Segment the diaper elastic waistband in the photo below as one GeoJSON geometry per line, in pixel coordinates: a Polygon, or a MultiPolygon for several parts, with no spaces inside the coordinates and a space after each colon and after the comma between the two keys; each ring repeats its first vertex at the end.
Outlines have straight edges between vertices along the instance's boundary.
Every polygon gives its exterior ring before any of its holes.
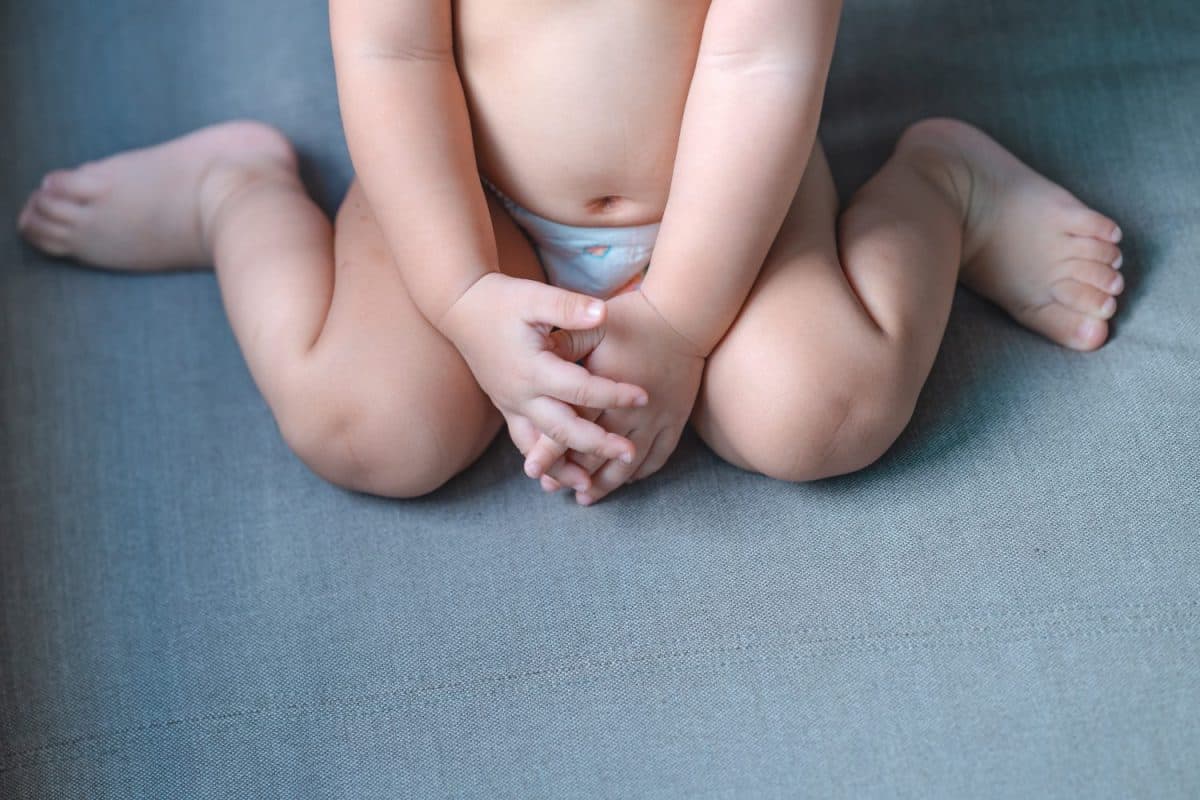
{"type": "Polygon", "coordinates": [[[557,244],[574,245],[583,242],[595,242],[597,246],[654,247],[661,223],[650,223],[642,225],[621,227],[609,226],[573,226],[549,220],[522,207],[502,192],[486,178],[481,176],[482,184],[498,198],[517,223],[539,242],[553,242],[557,244]]]}

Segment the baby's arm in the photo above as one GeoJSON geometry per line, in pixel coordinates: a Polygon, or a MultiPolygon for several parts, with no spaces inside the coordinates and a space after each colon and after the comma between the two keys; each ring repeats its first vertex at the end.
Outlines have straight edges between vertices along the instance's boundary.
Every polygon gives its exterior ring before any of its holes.
{"type": "Polygon", "coordinates": [[[485,273],[498,269],[496,246],[485,199],[477,173],[466,102],[453,54],[450,0],[330,0],[330,22],[341,109],[351,156],[364,190],[414,301],[432,323],[437,324],[448,307],[485,273]]]}
{"type": "Polygon", "coordinates": [[[670,192],[653,260],[641,291],[668,322],[703,354],[708,354],[729,328],[746,298],[776,236],[800,182],[814,144],[841,8],[841,0],[712,0],[684,114],[670,192]]]}
{"type": "Polygon", "coordinates": [[[562,444],[609,458],[632,458],[633,444],[578,416],[570,404],[597,408],[626,407],[646,402],[644,389],[595,376],[556,355],[549,334],[552,327],[581,330],[604,325],[604,303],[537,282],[502,275],[487,204],[478,175],[465,96],[453,55],[452,0],[330,0],[331,30],[341,108],[352,162],[409,293],[425,317],[458,348],[479,383],[513,429],[537,428],[562,444]]]}

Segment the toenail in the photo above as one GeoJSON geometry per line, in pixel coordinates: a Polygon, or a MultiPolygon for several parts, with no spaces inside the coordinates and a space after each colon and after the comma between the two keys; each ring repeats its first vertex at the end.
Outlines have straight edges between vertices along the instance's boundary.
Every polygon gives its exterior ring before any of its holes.
{"type": "Polygon", "coordinates": [[[1111,235],[1111,240],[1114,244],[1120,242],[1123,236],[1123,233],[1120,227],[1116,227],[1111,235]]]}
{"type": "Polygon", "coordinates": [[[1121,253],[1112,264],[1113,268],[1118,270],[1122,267],[1124,260],[1123,252],[1121,253]]]}
{"type": "Polygon", "coordinates": [[[1115,299],[1110,297],[1104,303],[1102,307],[1101,312],[1106,318],[1111,316],[1115,313],[1117,305],[1115,299]]]}
{"type": "Polygon", "coordinates": [[[1124,287],[1124,280],[1122,274],[1117,274],[1110,283],[1110,287],[1109,291],[1114,294],[1120,294],[1124,287]]]}
{"type": "Polygon", "coordinates": [[[1090,340],[1100,333],[1101,327],[1101,323],[1096,320],[1089,319],[1081,323],[1078,330],[1081,338],[1086,342],[1090,340]]]}

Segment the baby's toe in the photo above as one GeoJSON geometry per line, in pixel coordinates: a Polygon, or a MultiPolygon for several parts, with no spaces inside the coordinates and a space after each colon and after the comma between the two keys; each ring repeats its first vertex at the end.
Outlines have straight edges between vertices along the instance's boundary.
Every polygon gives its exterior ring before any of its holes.
{"type": "Polygon", "coordinates": [[[1122,237],[1122,231],[1115,221],[1106,216],[1081,205],[1068,213],[1067,228],[1068,232],[1075,236],[1093,238],[1114,244],[1120,242],[1122,237]]]}
{"type": "Polygon", "coordinates": [[[50,220],[33,211],[27,218],[23,218],[23,222],[20,228],[21,234],[33,245],[39,249],[53,256],[66,256],[70,251],[70,245],[71,237],[70,230],[63,224],[50,220]]]}
{"type": "Polygon", "coordinates": [[[95,199],[103,192],[104,182],[98,170],[91,163],[72,170],[58,170],[48,173],[43,179],[41,186],[43,191],[55,196],[81,203],[86,203],[95,199]]]}
{"type": "Polygon", "coordinates": [[[39,190],[31,197],[31,202],[34,212],[56,222],[66,225],[71,225],[77,223],[85,209],[78,202],[45,190],[39,190]]]}
{"type": "Polygon", "coordinates": [[[1058,302],[1050,302],[1031,311],[1024,321],[1026,325],[1061,345],[1080,351],[1092,351],[1098,349],[1106,341],[1108,334],[1108,321],[1075,310],[1058,302]]]}
{"type": "Polygon", "coordinates": [[[1123,275],[1112,266],[1095,261],[1081,260],[1070,260],[1065,262],[1057,277],[1066,278],[1090,285],[1110,295],[1118,295],[1122,293],[1125,287],[1123,275]]]}
{"type": "Polygon", "coordinates": [[[17,220],[17,228],[19,232],[24,233],[28,228],[31,222],[33,213],[33,196],[31,195],[26,201],[18,215],[17,220]]]}
{"type": "Polygon", "coordinates": [[[1085,237],[1069,237],[1064,245],[1066,258],[1097,262],[1103,265],[1120,265],[1123,261],[1121,250],[1113,243],[1085,237]]]}
{"type": "Polygon", "coordinates": [[[1069,308],[1096,318],[1106,320],[1112,317],[1118,307],[1115,298],[1106,292],[1089,284],[1065,278],[1053,284],[1050,291],[1056,301],[1069,308]]]}

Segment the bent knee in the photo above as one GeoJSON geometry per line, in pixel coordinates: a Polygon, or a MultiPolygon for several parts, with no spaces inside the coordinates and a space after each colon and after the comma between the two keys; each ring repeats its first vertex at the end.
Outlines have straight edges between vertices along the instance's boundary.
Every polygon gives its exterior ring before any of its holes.
{"type": "Polygon", "coordinates": [[[487,444],[488,439],[478,436],[471,442],[463,435],[473,426],[465,425],[457,429],[427,415],[421,419],[394,413],[395,408],[377,411],[346,404],[321,404],[292,415],[277,414],[277,422],[284,440],[297,456],[318,476],[344,489],[390,498],[407,499],[427,495],[438,489],[472,462],[487,444]]]}
{"type": "Polygon", "coordinates": [[[850,473],[866,468],[881,458],[890,448],[907,424],[912,412],[903,414],[891,409],[880,409],[873,401],[842,399],[829,401],[828,407],[804,423],[787,425],[776,433],[776,445],[772,452],[762,451],[756,455],[762,463],[761,472],[770,477],[791,482],[808,482],[850,473]]]}
{"type": "Polygon", "coordinates": [[[808,482],[858,471],[876,462],[888,451],[910,421],[915,404],[915,393],[883,386],[864,377],[860,379],[809,381],[783,389],[767,413],[745,413],[736,435],[730,443],[743,465],[766,476],[789,482],[808,482]]]}
{"type": "Polygon", "coordinates": [[[889,407],[872,397],[831,394],[807,402],[796,413],[785,418],[768,421],[761,426],[757,436],[741,445],[743,457],[753,469],[769,477],[790,482],[808,482],[855,472],[873,464],[889,450],[911,418],[911,411],[889,407]]]}

